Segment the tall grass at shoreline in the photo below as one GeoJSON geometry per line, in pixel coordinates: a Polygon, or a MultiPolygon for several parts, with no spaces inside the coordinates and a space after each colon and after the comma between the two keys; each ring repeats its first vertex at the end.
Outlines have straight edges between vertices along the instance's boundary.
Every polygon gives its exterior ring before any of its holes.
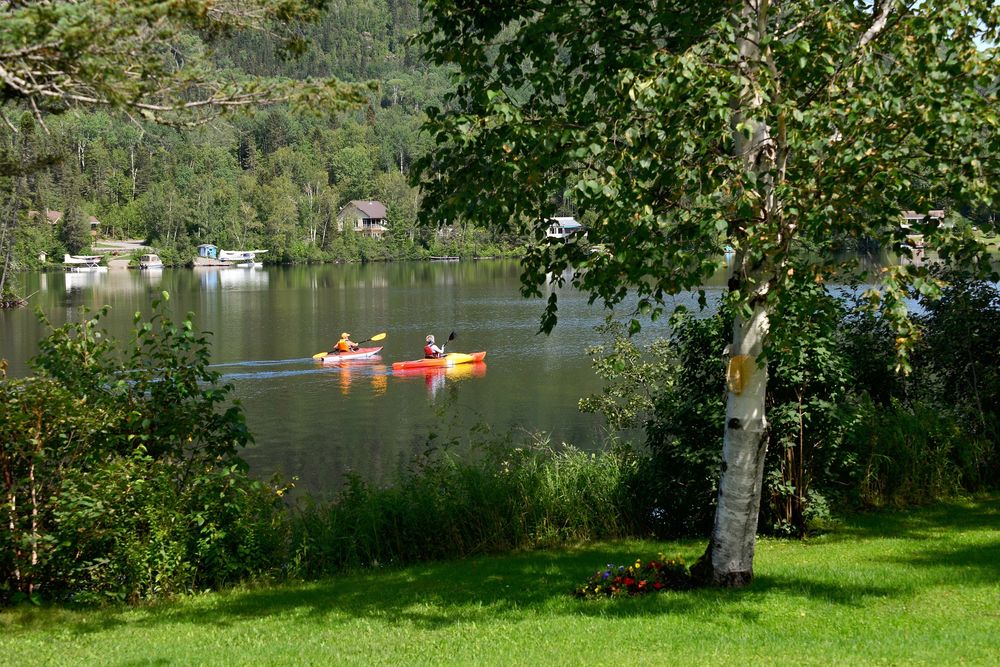
{"type": "Polygon", "coordinates": [[[577,542],[612,539],[636,535],[642,522],[629,510],[641,458],[629,448],[619,447],[599,453],[585,453],[567,446],[557,451],[544,446],[493,448],[477,461],[465,461],[446,453],[403,475],[394,486],[380,488],[353,477],[337,499],[330,503],[302,502],[291,517],[292,571],[299,576],[313,577],[351,568],[466,557],[472,555],[577,542]]]}

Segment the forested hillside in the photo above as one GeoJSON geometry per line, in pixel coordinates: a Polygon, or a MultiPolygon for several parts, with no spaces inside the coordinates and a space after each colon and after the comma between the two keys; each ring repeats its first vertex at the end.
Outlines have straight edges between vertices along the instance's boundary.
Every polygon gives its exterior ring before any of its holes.
{"type": "Polygon", "coordinates": [[[219,68],[234,68],[249,75],[306,78],[335,76],[345,81],[379,80],[379,88],[361,108],[333,117],[304,114],[278,106],[216,120],[195,128],[175,129],[123,114],[83,110],[51,117],[41,128],[27,108],[6,107],[12,125],[0,128],[6,146],[24,162],[45,165],[11,181],[5,209],[16,222],[15,264],[21,269],[39,265],[42,251],[50,258],[85,251],[91,242],[88,219],[97,218],[100,237],[146,239],[169,263],[189,262],[196,244],[207,242],[230,248],[268,248],[270,261],[365,260],[467,252],[482,254],[498,252],[485,231],[458,226],[441,232],[416,228],[419,192],[408,184],[412,163],[425,149],[426,138],[418,132],[426,105],[440,102],[450,83],[444,70],[427,66],[408,39],[420,21],[416,0],[331,0],[322,18],[305,29],[306,51],[299,58],[284,58],[277,41],[262,32],[233,35],[211,41],[192,35],[171,50],[178,61],[207,51],[219,68]],[[387,237],[378,241],[337,229],[336,214],[351,199],[376,199],[386,204],[390,223],[387,237]],[[56,225],[32,210],[64,212],[56,225]]]}

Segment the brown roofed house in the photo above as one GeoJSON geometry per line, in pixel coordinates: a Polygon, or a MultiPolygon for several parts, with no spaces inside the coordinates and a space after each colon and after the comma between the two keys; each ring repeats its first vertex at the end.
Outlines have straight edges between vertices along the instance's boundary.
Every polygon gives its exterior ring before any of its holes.
{"type": "Polygon", "coordinates": [[[338,223],[338,230],[343,231],[346,225],[357,233],[374,238],[381,238],[387,230],[386,207],[381,202],[370,200],[352,200],[342,208],[337,217],[338,223]]]}

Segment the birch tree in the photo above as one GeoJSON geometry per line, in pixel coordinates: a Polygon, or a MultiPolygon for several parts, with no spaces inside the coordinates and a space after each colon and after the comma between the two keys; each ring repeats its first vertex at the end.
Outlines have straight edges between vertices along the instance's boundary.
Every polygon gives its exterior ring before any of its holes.
{"type": "MultiPolygon", "coordinates": [[[[805,284],[825,283],[846,269],[836,252],[845,239],[869,238],[906,255],[906,234],[921,233],[944,262],[976,272],[989,272],[986,249],[976,236],[927,217],[908,230],[902,226],[901,209],[926,211],[944,201],[970,206],[996,206],[999,151],[997,94],[1000,9],[992,0],[884,0],[817,3],[803,0],[746,0],[731,2],[544,0],[426,0],[427,24],[419,39],[433,61],[458,70],[457,90],[443,108],[428,111],[436,148],[422,161],[425,220],[464,218],[522,232],[531,239],[523,265],[522,292],[537,297],[549,276],[571,283],[608,307],[635,298],[634,333],[644,315],[654,319],[667,312],[672,294],[695,290],[720,267],[723,252],[733,250],[723,306],[735,316],[730,345],[721,351],[728,369],[722,469],[714,529],[696,573],[715,585],[741,586],[751,582],[766,440],[767,355],[785,338],[797,335],[793,319],[772,319],[802,298],[805,284]],[[597,219],[584,237],[565,243],[544,238],[559,195],[570,191],[578,209],[597,219]]],[[[927,267],[904,263],[879,270],[866,297],[893,317],[902,371],[914,336],[904,300],[912,290],[933,295],[940,286],[927,267]]],[[[553,292],[540,320],[546,333],[556,325],[559,301],[553,292]]]]}

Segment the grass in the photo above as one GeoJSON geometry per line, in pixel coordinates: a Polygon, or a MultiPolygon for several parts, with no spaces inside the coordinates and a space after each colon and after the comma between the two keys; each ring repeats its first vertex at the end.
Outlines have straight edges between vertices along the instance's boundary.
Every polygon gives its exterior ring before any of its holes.
{"type": "Polygon", "coordinates": [[[693,560],[703,548],[702,542],[621,542],[359,573],[313,583],[207,593],[145,608],[91,610],[18,608],[0,613],[0,664],[322,664],[353,665],[441,664],[612,665],[655,664],[999,664],[1000,655],[1000,498],[937,505],[912,512],[884,512],[850,518],[830,533],[804,542],[765,540],[759,542],[753,586],[739,591],[708,590],[589,602],[572,598],[566,593],[605,563],[652,557],[659,551],[693,560]]]}

